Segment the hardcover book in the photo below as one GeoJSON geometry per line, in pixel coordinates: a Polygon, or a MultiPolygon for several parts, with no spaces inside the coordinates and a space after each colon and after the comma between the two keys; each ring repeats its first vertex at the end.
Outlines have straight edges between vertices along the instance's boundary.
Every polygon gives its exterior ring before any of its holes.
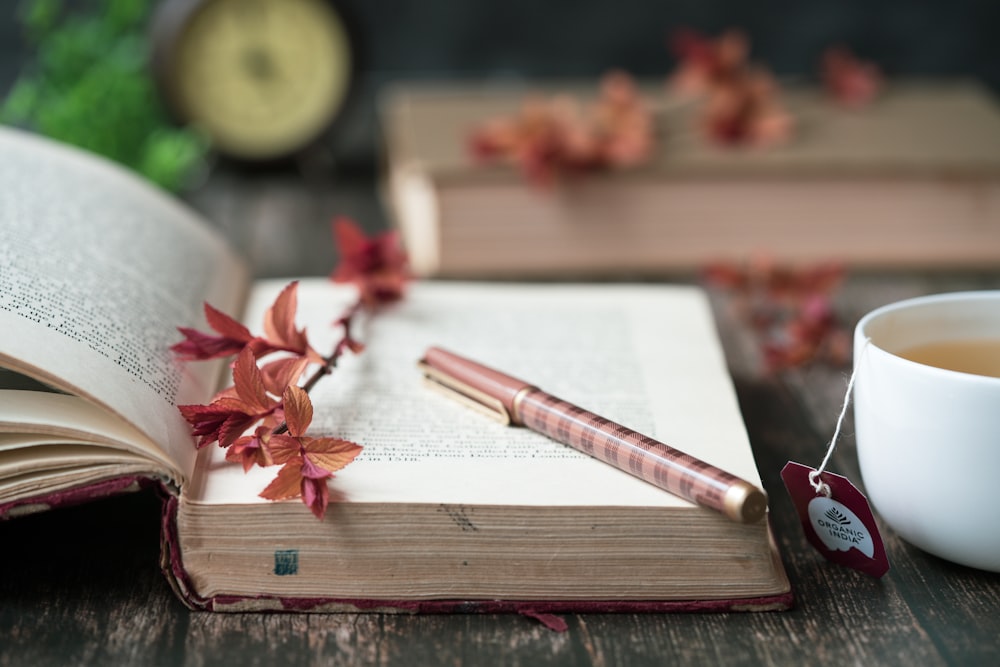
{"type": "MultiPolygon", "coordinates": [[[[311,392],[316,413],[309,431],[353,440],[365,447],[359,457],[330,481],[331,504],[321,522],[299,501],[270,502],[259,497],[276,468],[243,470],[214,445],[198,450],[176,405],[207,403],[224,382],[226,363],[184,363],[170,353],[179,326],[204,327],[202,302],[241,316],[254,331],[283,283],[255,281],[206,223],[181,204],[100,158],[11,130],[0,130],[0,178],[6,185],[0,204],[0,406],[0,519],[152,486],[163,493],[163,570],[177,593],[193,608],[215,610],[494,612],[741,610],[783,609],[791,603],[790,588],[765,520],[745,525],[690,503],[531,431],[497,424],[422,387],[416,364],[427,347],[441,344],[537,380],[561,395],[674,445],[760,486],[760,480],[705,297],[698,289],[680,286],[546,285],[416,282],[403,301],[362,324],[363,354],[348,357],[311,392]]],[[[331,320],[355,298],[352,288],[310,278],[299,283],[300,320],[317,350],[336,341],[331,320]]]]}
{"type": "Polygon", "coordinates": [[[857,268],[992,266],[1000,259],[1000,112],[988,92],[970,82],[894,83],[871,106],[856,110],[839,109],[817,89],[791,88],[782,99],[798,126],[788,144],[765,148],[722,147],[709,142],[697,131],[697,105],[670,96],[660,87],[646,96],[655,113],[656,149],[650,162],[636,168],[571,175],[548,190],[529,184],[514,166],[478,164],[468,149],[469,134],[484,122],[516,113],[525,100],[581,90],[581,85],[549,88],[410,84],[388,89],[381,104],[385,170],[384,199],[404,237],[415,270],[421,275],[454,277],[667,275],[699,268],[713,261],[741,261],[759,253],[780,262],[805,263],[840,261],[857,268]]]}

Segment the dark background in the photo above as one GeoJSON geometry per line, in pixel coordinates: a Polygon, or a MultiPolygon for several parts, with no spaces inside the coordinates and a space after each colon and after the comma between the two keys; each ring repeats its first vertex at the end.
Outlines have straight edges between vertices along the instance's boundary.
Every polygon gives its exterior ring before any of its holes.
{"type": "MultiPolygon", "coordinates": [[[[999,664],[1000,575],[978,572],[925,555],[890,531],[882,533],[894,568],[879,581],[824,563],[805,540],[777,473],[788,459],[817,463],[844,397],[843,369],[816,367],[780,378],[753,377],[752,331],[736,324],[720,325],[751,440],[774,508],[775,533],[797,595],[797,609],[779,614],[568,615],[569,632],[554,634],[535,622],[514,616],[205,614],[187,612],[158,571],[158,499],[150,494],[120,497],[0,523],[0,665],[402,664],[612,665],[885,664],[946,665],[999,664]]],[[[822,49],[840,41],[881,65],[890,77],[976,77],[1000,95],[1000,0],[816,0],[748,2],[699,0],[478,0],[350,0],[367,52],[363,94],[353,114],[350,136],[358,161],[372,158],[373,97],[381,85],[398,79],[593,77],[614,66],[650,79],[665,76],[674,64],[664,45],[670,29],[686,25],[713,34],[733,25],[745,29],[753,41],[753,56],[784,76],[811,77],[822,49]]],[[[315,184],[296,177],[258,179],[216,172],[206,189],[192,194],[196,207],[235,237],[260,276],[299,275],[329,271],[331,243],[288,243],[289,238],[316,238],[335,212],[363,221],[380,220],[371,182],[361,178],[362,186],[315,184]]],[[[853,275],[842,294],[843,322],[851,322],[876,305],[926,293],[1000,287],[996,273],[964,276],[928,273],[853,275]]],[[[16,0],[0,0],[0,97],[5,94],[27,54],[14,19],[16,0]]],[[[856,456],[848,441],[838,448],[830,469],[859,481],[856,456]]],[[[728,308],[716,307],[717,316],[733,318],[728,308]]],[[[854,432],[850,416],[844,434],[854,432]]]]}
{"type": "MultiPolygon", "coordinates": [[[[338,151],[365,163],[371,159],[374,94],[385,83],[400,79],[489,78],[517,79],[596,77],[611,67],[623,68],[639,77],[655,78],[667,75],[675,63],[666,46],[668,33],[679,27],[692,27],[712,36],[731,26],[743,29],[751,39],[753,60],[764,63],[781,76],[797,79],[814,79],[820,54],[831,44],[845,43],[861,56],[877,62],[889,77],[973,77],[1000,93],[1000,3],[993,0],[766,0],[760,3],[731,0],[342,0],[339,4],[356,19],[365,58],[361,92],[352,111],[346,138],[340,138],[338,151]]],[[[27,55],[14,14],[18,2],[5,1],[0,8],[0,95],[6,92],[27,55]]]]}
{"type": "MultiPolygon", "coordinates": [[[[737,26],[751,35],[754,59],[765,62],[782,75],[812,75],[821,50],[840,41],[879,63],[892,75],[972,75],[1000,89],[1000,4],[990,0],[765,0],[761,2],[726,0],[338,0],[356,18],[367,46],[369,79],[379,81],[394,78],[508,76],[554,77],[596,75],[610,67],[623,67],[638,75],[656,76],[665,73],[673,62],[665,48],[666,35],[674,28],[688,26],[713,34],[737,26]]],[[[4,90],[24,49],[14,17],[17,0],[6,0],[0,9],[0,50],[4,90]]],[[[76,0],[69,4],[87,6],[86,0],[76,0]]]]}

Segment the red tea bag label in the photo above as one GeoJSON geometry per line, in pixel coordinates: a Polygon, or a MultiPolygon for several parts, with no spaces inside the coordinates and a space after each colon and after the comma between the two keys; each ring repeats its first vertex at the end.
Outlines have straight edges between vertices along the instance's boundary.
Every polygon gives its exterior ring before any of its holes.
{"type": "Polygon", "coordinates": [[[866,498],[847,478],[826,472],[818,476],[828,494],[815,490],[810,478],[815,469],[790,461],[782,470],[781,476],[798,513],[808,541],[828,560],[866,573],[874,577],[882,577],[889,569],[889,563],[872,513],[866,498]]]}

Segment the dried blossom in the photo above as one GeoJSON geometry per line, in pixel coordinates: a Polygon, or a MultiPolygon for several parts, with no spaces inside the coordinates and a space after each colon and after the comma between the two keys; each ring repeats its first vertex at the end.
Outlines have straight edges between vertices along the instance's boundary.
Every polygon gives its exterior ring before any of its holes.
{"type": "Polygon", "coordinates": [[[258,439],[259,447],[268,449],[273,464],[284,464],[272,483],[261,492],[260,496],[267,499],[274,500],[302,497],[303,501],[318,518],[322,519],[329,501],[329,491],[327,483],[334,473],[349,464],[360,452],[362,448],[356,444],[339,438],[315,438],[305,435],[314,414],[311,402],[304,389],[291,385],[282,397],[288,434],[273,434],[265,440],[258,439]]]}
{"type": "Polygon", "coordinates": [[[285,357],[260,365],[261,377],[267,392],[280,397],[286,387],[297,382],[306,371],[311,359],[304,357],[292,356],[294,357],[285,357]]]}
{"type": "Polygon", "coordinates": [[[708,267],[703,274],[709,285],[727,291],[732,297],[731,304],[739,318],[748,323],[757,336],[765,364],[770,371],[778,371],[820,361],[836,364],[845,364],[849,355],[849,337],[838,321],[833,306],[833,297],[843,278],[843,268],[835,263],[802,268],[777,265],[767,259],[759,259],[744,265],[716,264],[708,267]]]}
{"type": "Polygon", "coordinates": [[[226,451],[226,457],[228,461],[241,463],[245,473],[255,465],[265,467],[275,464],[270,454],[269,443],[274,427],[259,425],[253,435],[239,437],[226,451]]]}
{"type": "Polygon", "coordinates": [[[219,392],[208,405],[183,405],[178,408],[191,427],[199,448],[216,441],[226,450],[226,460],[240,463],[246,472],[254,466],[283,466],[260,496],[274,500],[300,498],[318,518],[322,519],[330,500],[329,480],[360,453],[361,446],[339,438],[306,436],[314,410],[308,392],[322,378],[331,373],[345,352],[361,353],[365,346],[351,335],[353,321],[358,312],[401,298],[408,278],[407,259],[394,233],[367,238],[353,222],[342,218],[334,223],[334,232],[341,247],[342,263],[330,276],[334,281],[353,283],[358,289],[358,299],[334,322],[343,332],[330,354],[324,358],[311,347],[305,330],[295,327],[298,282],[293,282],[284,288],[264,315],[264,336],[256,336],[232,318],[205,303],[206,320],[216,334],[206,334],[193,329],[178,328],[186,340],[171,347],[180,359],[199,360],[237,355],[232,367],[233,385],[219,392]],[[277,359],[261,362],[259,358],[272,353],[281,353],[277,359]],[[317,366],[310,376],[301,382],[309,368],[317,366]]]}
{"type": "Polygon", "coordinates": [[[749,41],[741,31],[731,30],[712,40],[688,28],[675,32],[671,39],[671,49],[680,62],[669,80],[669,87],[685,96],[701,100],[696,115],[699,131],[711,142],[726,146],[769,146],[785,142],[792,136],[795,121],[780,101],[780,89],[772,75],[763,67],[751,65],[748,60],[749,41]]]}
{"type": "Polygon", "coordinates": [[[827,49],[822,56],[821,67],[821,80],[827,95],[843,107],[855,109],[862,108],[874,100],[883,87],[883,78],[880,70],[875,64],[859,59],[847,47],[839,46],[827,49]]]}
{"type": "Polygon", "coordinates": [[[297,280],[285,287],[265,314],[264,324],[265,336],[253,336],[247,328],[224,313],[205,303],[204,310],[207,323],[218,335],[207,334],[191,328],[177,327],[186,340],[172,346],[171,350],[182,360],[203,360],[227,357],[241,353],[244,348],[250,348],[258,358],[277,351],[285,351],[315,362],[321,361],[321,356],[309,346],[305,331],[296,329],[294,320],[297,304],[297,280]]]}
{"type": "Polygon", "coordinates": [[[624,72],[614,70],[603,77],[600,86],[600,96],[594,108],[594,134],[598,140],[600,160],[608,166],[617,168],[638,166],[647,161],[651,156],[654,145],[654,126],[652,114],[643,100],[632,78],[624,72]]]}
{"type": "Polygon", "coordinates": [[[699,97],[707,93],[714,87],[740,77],[747,64],[749,49],[749,41],[743,32],[735,29],[729,30],[713,40],[689,28],[683,28],[674,32],[669,39],[670,50],[679,62],[669,81],[670,86],[674,91],[686,96],[699,97]]]}
{"type": "Polygon", "coordinates": [[[322,361],[321,355],[310,347],[305,330],[296,328],[295,319],[297,308],[297,281],[293,281],[282,290],[272,305],[265,313],[263,324],[265,335],[263,341],[255,351],[258,356],[277,351],[285,351],[314,362],[322,361]]]}
{"type": "Polygon", "coordinates": [[[784,108],[779,99],[779,87],[768,71],[757,69],[748,69],[740,76],[712,87],[702,108],[700,119],[701,130],[707,138],[716,143],[724,145],[770,146],[786,142],[791,137],[794,127],[794,119],[784,108]]]}
{"type": "Polygon", "coordinates": [[[846,363],[850,353],[848,334],[838,323],[830,296],[823,294],[810,294],[805,296],[783,324],[772,328],[770,337],[765,339],[762,346],[768,368],[775,370],[797,367],[819,360],[839,365],[846,363]]]}
{"type": "Polygon", "coordinates": [[[340,263],[331,274],[331,279],[338,283],[352,283],[358,288],[363,304],[370,307],[397,301],[404,295],[406,285],[410,277],[407,256],[401,246],[397,232],[393,231],[367,237],[351,219],[339,218],[333,222],[333,234],[341,255],[340,263]]]}
{"type": "Polygon", "coordinates": [[[578,102],[561,95],[551,100],[531,99],[525,101],[519,113],[512,117],[494,119],[486,122],[474,130],[469,139],[470,151],[477,161],[510,163],[518,167],[526,181],[537,186],[551,186],[562,171],[582,171],[594,167],[593,158],[596,152],[592,138],[588,132],[578,102]]]}
{"type": "Polygon", "coordinates": [[[192,328],[178,327],[185,340],[172,346],[171,350],[182,360],[203,360],[226,357],[240,353],[245,347],[256,339],[247,328],[227,315],[219,311],[205,302],[204,311],[206,320],[209,325],[218,335],[206,334],[192,328]]]}
{"type": "Polygon", "coordinates": [[[654,145],[653,117],[630,76],[623,72],[613,71],[602,77],[597,101],[586,107],[573,98],[563,95],[547,99],[528,99],[517,114],[490,120],[475,128],[469,138],[469,151],[480,162],[501,162],[517,166],[528,182],[541,187],[552,186],[561,176],[603,169],[634,167],[648,160],[654,145]]]}
{"type": "Polygon", "coordinates": [[[182,405],[178,407],[182,415],[192,427],[192,434],[198,437],[198,449],[217,440],[222,447],[228,447],[248,429],[263,420],[274,422],[278,419],[276,414],[281,406],[280,402],[268,395],[254,352],[246,346],[240,353],[233,367],[234,392],[221,395],[208,405],[182,405]]]}

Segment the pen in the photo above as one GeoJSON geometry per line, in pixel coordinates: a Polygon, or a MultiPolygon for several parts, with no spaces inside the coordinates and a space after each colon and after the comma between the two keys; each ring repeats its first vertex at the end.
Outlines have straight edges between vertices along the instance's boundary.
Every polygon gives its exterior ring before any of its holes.
{"type": "Polygon", "coordinates": [[[736,521],[753,524],[763,518],[767,508],[767,497],[761,489],[717,467],[549,394],[531,384],[437,347],[430,347],[418,364],[431,386],[445,390],[454,398],[507,424],[522,425],[548,436],[680,497],[720,512],[736,521]]]}

